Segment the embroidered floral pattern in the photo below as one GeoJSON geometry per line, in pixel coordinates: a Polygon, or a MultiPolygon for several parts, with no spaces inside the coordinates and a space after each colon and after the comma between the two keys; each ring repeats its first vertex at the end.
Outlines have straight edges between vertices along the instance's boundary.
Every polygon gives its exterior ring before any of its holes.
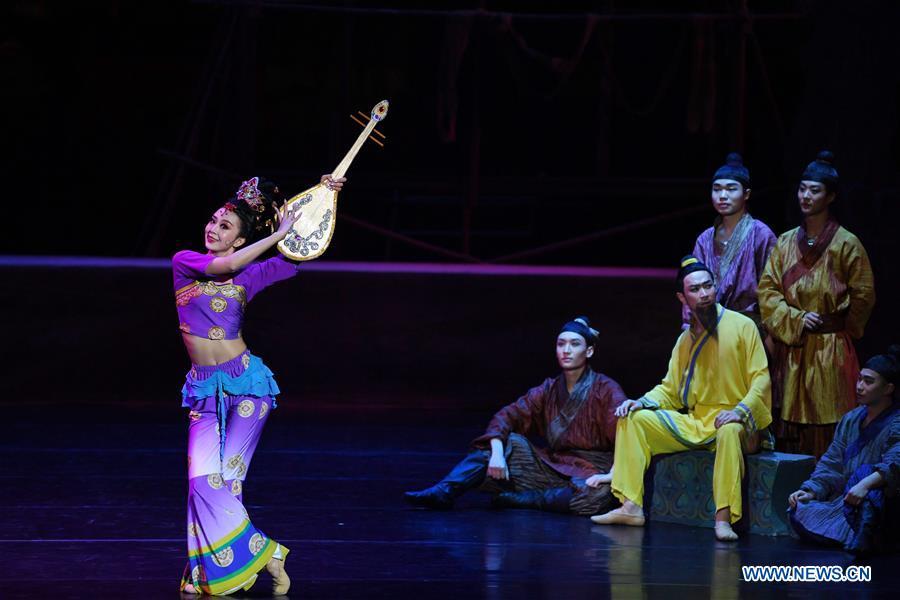
{"type": "Polygon", "coordinates": [[[214,326],[209,329],[208,334],[208,338],[211,340],[220,340],[224,339],[225,335],[225,331],[222,327],[214,326]]]}
{"type": "Polygon", "coordinates": [[[187,528],[188,536],[193,537],[198,537],[198,528],[196,523],[194,522],[189,522],[187,528]]]}
{"type": "Polygon", "coordinates": [[[234,557],[234,550],[229,546],[214,554],[214,561],[217,565],[221,567],[226,567],[233,563],[234,557]]]}
{"type": "Polygon", "coordinates": [[[246,292],[244,287],[233,283],[219,284],[212,281],[198,282],[198,289],[201,291],[196,295],[204,294],[202,295],[213,296],[220,295],[229,298],[237,299],[242,305],[246,305],[246,292]]]}
{"type": "Polygon", "coordinates": [[[258,418],[259,420],[263,419],[266,415],[269,409],[269,405],[267,403],[263,402],[262,403],[260,408],[260,412],[258,418]]]}
{"type": "Polygon", "coordinates": [[[245,353],[242,357],[241,359],[242,365],[245,371],[249,366],[250,362],[250,355],[245,353]]]}
{"type": "Polygon", "coordinates": [[[195,298],[199,296],[203,293],[199,285],[195,283],[195,284],[188,287],[176,293],[176,305],[180,307],[185,306],[191,302],[195,298]]]}
{"type": "Polygon", "coordinates": [[[213,489],[221,489],[223,486],[223,479],[220,473],[213,473],[208,476],[207,481],[209,486],[213,489]]]}
{"type": "Polygon", "coordinates": [[[230,492],[234,496],[239,496],[242,492],[242,483],[240,479],[236,479],[232,481],[230,492]]]}
{"type": "Polygon", "coordinates": [[[251,536],[248,544],[248,548],[254,557],[261,551],[265,544],[265,539],[260,533],[256,533],[251,536]]]}
{"type": "Polygon", "coordinates": [[[242,477],[246,474],[247,468],[242,456],[238,454],[233,456],[227,461],[226,465],[229,470],[234,473],[234,478],[236,479],[242,477]]]}
{"type": "Polygon", "coordinates": [[[191,572],[191,581],[195,587],[199,585],[201,574],[201,570],[199,565],[196,565],[191,572]]]}
{"type": "Polygon", "coordinates": [[[227,308],[227,299],[217,296],[215,296],[210,299],[210,307],[214,312],[219,313],[224,312],[227,308]]]}
{"type": "Polygon", "coordinates": [[[238,298],[243,305],[245,302],[245,290],[242,286],[231,284],[226,284],[219,289],[220,293],[224,296],[228,298],[238,298]]]}
{"type": "Polygon", "coordinates": [[[242,417],[247,418],[251,416],[255,411],[255,405],[252,400],[245,399],[238,405],[237,410],[238,414],[242,417]]]}

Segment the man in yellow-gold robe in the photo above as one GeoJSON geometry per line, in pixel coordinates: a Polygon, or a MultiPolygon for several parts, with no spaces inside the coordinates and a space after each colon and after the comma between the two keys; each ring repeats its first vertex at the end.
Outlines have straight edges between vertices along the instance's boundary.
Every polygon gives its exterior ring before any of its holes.
{"type": "Polygon", "coordinates": [[[704,264],[690,256],[683,259],[678,278],[678,299],[691,310],[691,327],[680,335],[673,350],[667,373],[661,383],[638,400],[628,400],[619,406],[612,483],[612,492],[623,504],[621,508],[591,518],[597,524],[643,525],[644,474],[653,455],[700,449],[714,451],[713,494],[716,507],[715,537],[724,541],[738,539],[731,526],[742,514],[741,486],[744,470],[743,453],[753,447],[757,432],[771,424],[771,389],[766,354],[756,325],[750,318],[722,307],[715,302],[716,292],[712,274],[704,264]]]}
{"type": "Polygon", "coordinates": [[[802,225],[779,236],[759,283],[758,296],[763,323],[773,342],[772,372],[776,417],[781,419],[777,433],[779,449],[821,457],[833,439],[835,425],[855,404],[855,388],[860,365],[851,338],[861,338],[875,302],[873,275],[866,251],[857,237],[839,225],[830,214],[829,205],[834,201],[838,184],[838,175],[831,163],[831,153],[823,152],[803,173],[797,196],[804,219],[802,225]]]}

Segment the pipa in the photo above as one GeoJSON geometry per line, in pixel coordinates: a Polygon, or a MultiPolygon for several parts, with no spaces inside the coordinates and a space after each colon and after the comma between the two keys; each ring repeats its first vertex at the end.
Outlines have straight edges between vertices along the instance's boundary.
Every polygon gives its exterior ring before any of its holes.
{"type": "MultiPolygon", "coordinates": [[[[277,246],[280,252],[293,260],[306,261],[320,257],[328,247],[333,236],[336,223],[337,200],[338,192],[330,189],[321,183],[292,197],[285,205],[284,210],[292,209],[301,211],[301,215],[288,234],[277,246]]],[[[378,123],[386,117],[390,103],[385,99],[372,108],[369,121],[348,152],[331,175],[336,178],[344,176],[355,157],[378,123]]]]}

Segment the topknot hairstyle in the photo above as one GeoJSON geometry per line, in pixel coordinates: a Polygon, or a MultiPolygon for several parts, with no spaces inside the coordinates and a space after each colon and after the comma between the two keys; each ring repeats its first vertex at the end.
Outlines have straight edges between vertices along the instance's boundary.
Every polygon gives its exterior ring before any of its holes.
{"type": "Polygon", "coordinates": [[[728,179],[737,181],[745,188],[750,188],[750,174],[748,169],[744,166],[742,156],[735,152],[727,154],[726,160],[726,164],[720,167],[715,173],[713,177],[713,181],[720,179],[728,179]]]}
{"type": "Polygon", "coordinates": [[[839,185],[839,176],[834,166],[834,154],[828,150],[824,150],[819,152],[816,158],[813,162],[809,163],[801,176],[801,180],[807,180],[820,182],[824,184],[829,192],[837,192],[839,185]]]}

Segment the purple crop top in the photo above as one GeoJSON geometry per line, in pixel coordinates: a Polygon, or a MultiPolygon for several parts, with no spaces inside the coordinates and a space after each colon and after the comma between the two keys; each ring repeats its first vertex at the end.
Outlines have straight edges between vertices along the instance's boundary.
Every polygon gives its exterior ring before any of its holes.
{"type": "Polygon", "coordinates": [[[176,304],[179,320],[179,329],[185,333],[214,340],[235,339],[240,336],[245,306],[258,292],[272,284],[295,276],[300,263],[292,263],[280,255],[261,262],[251,264],[237,274],[215,277],[206,273],[206,268],[215,256],[186,250],[176,253],[172,259],[176,304]]]}

